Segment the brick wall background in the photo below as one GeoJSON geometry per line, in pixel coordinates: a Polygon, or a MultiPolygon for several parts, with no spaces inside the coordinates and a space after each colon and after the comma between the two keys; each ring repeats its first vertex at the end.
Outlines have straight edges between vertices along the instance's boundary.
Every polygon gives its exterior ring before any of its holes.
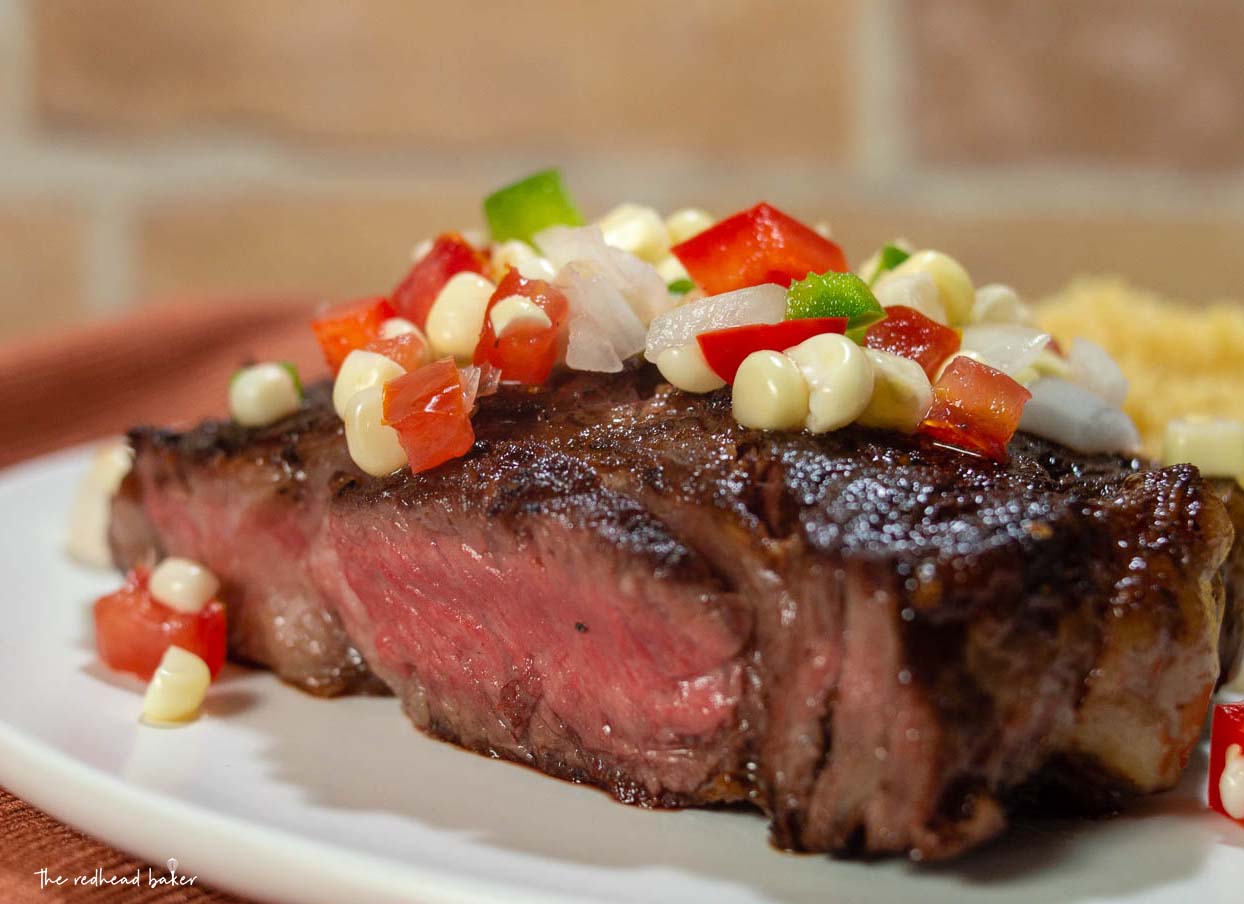
{"type": "Polygon", "coordinates": [[[1244,3],[1233,0],[651,0],[427,3],[414,0],[0,0],[0,340],[151,301],[284,292],[333,296],[389,289],[415,240],[446,226],[473,226],[485,191],[546,163],[561,164],[589,214],[623,198],[671,206],[695,202],[722,214],[761,198],[832,225],[854,259],[896,233],[955,253],[982,279],[1006,279],[1032,295],[1052,291],[1077,273],[1120,273],[1141,285],[1193,300],[1244,295],[1244,140],[1244,3]]]}

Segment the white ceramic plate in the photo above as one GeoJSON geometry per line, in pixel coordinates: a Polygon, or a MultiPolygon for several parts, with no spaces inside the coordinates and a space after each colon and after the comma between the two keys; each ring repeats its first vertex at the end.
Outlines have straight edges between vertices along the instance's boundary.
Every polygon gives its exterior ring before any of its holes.
{"type": "Polygon", "coordinates": [[[1238,902],[1244,888],[1244,829],[1204,810],[1205,754],[1197,756],[1181,789],[1138,805],[1126,816],[1103,822],[1048,822],[1017,827],[1002,840],[959,862],[922,869],[899,861],[863,864],[781,854],[767,846],[764,819],[745,812],[648,812],[616,804],[597,791],[552,780],[523,768],[466,753],[416,734],[391,699],[317,700],[282,685],[268,674],[230,667],[213,691],[205,717],[192,726],[168,731],[139,725],[141,685],[103,671],[93,660],[88,617],[90,600],[117,585],[117,577],[73,567],[61,552],[64,513],[88,455],[79,449],[0,474],[0,783],[54,815],[158,864],[177,858],[179,873],[258,898],[305,903],[346,901],[391,902],[827,902],[1238,902]]]}

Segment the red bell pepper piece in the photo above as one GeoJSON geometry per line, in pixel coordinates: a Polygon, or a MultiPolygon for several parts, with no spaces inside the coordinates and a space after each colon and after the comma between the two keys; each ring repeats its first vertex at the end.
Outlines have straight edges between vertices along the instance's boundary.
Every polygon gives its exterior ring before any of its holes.
{"type": "Polygon", "coordinates": [[[1028,390],[1004,373],[967,357],[959,356],[952,360],[933,387],[933,404],[919,431],[937,441],[1002,462],[1007,460],[1007,444],[1018,427],[1024,405],[1032,396],[1028,390]]]}
{"type": "Polygon", "coordinates": [[[351,351],[362,348],[379,337],[380,329],[384,321],[397,315],[390,301],[382,296],[333,305],[312,321],[312,327],[327,363],[335,374],[351,351]]]}
{"type": "Polygon", "coordinates": [[[470,412],[474,399],[467,400],[460,371],[451,358],[446,358],[405,374],[387,383],[384,388],[384,423],[394,428],[407,455],[412,473],[423,472],[468,452],[474,444],[474,434],[470,419],[470,412]]]}
{"type": "Polygon", "coordinates": [[[451,277],[461,272],[474,272],[485,276],[489,259],[457,233],[450,232],[438,236],[430,249],[411,269],[392,294],[392,303],[403,317],[415,323],[421,330],[425,328],[427,315],[441,290],[451,277]]]}
{"type": "Polygon", "coordinates": [[[698,335],[696,339],[708,365],[719,377],[729,383],[733,383],[737,371],[746,357],[754,352],[764,350],[784,351],[813,336],[825,333],[844,333],[848,323],[847,317],[826,318],[808,318],[782,321],[772,324],[752,324],[713,331],[698,335]]]}
{"type": "Polygon", "coordinates": [[[509,268],[488,303],[481,335],[472,360],[478,365],[488,363],[501,370],[500,379],[530,385],[540,385],[548,378],[560,354],[562,328],[569,316],[569,302],[561,291],[546,281],[524,278],[515,268],[509,268]],[[527,298],[544,311],[551,322],[548,326],[516,327],[497,337],[489,314],[501,300],[514,295],[527,298]]]}
{"type": "Polygon", "coordinates": [[[428,347],[425,337],[418,333],[407,333],[390,338],[378,338],[365,345],[363,350],[375,352],[389,358],[399,364],[408,372],[417,369],[426,363],[428,347]]]}
{"type": "Polygon", "coordinates": [[[1210,808],[1236,821],[1244,823],[1238,816],[1232,816],[1224,805],[1222,797],[1223,774],[1232,760],[1238,757],[1244,758],[1244,703],[1236,704],[1222,704],[1215,707],[1213,715],[1208,783],[1208,802],[1210,808]]]}
{"type": "Polygon", "coordinates": [[[924,369],[930,380],[934,380],[941,364],[960,349],[961,338],[958,332],[931,319],[910,307],[898,305],[886,309],[886,318],[868,328],[865,338],[865,345],[870,348],[889,352],[915,361],[924,369]]]}
{"type": "Polygon", "coordinates": [[[184,613],[158,602],[148,590],[148,571],[137,569],[128,574],[122,589],[99,598],[93,607],[97,650],[102,662],[110,668],[135,674],[145,680],[150,680],[168,647],[176,645],[202,658],[214,679],[221,669],[226,658],[226,621],[224,604],[218,600],[209,601],[198,613],[184,613]]]}
{"type": "Polygon", "coordinates": [[[847,266],[845,256],[838,245],[774,207],[763,203],[731,216],[671,249],[698,285],[710,296],[754,285],[776,283],[785,287],[809,274],[829,271],[846,272],[847,266]]]}

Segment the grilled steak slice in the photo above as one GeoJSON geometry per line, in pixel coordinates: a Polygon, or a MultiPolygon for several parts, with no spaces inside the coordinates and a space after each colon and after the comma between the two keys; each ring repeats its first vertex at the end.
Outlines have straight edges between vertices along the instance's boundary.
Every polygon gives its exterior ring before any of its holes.
{"type": "MultiPolygon", "coordinates": [[[[1109,800],[1173,785],[1198,735],[1218,673],[1227,558],[1235,534],[1227,506],[1188,466],[1155,470],[1121,458],[1081,456],[1020,436],[1005,467],[913,439],[855,429],[819,437],[751,432],[735,424],[724,392],[699,398],[671,392],[641,367],[613,377],[570,376],[546,391],[504,391],[482,402],[473,452],[426,475],[365,479],[349,464],[322,390],[296,420],[250,436],[212,425],[183,437],[137,432],[138,466],[117,509],[116,548],[147,544],[152,531],[167,549],[203,558],[226,577],[248,634],[259,632],[290,602],[347,635],[419,727],[467,747],[604,787],[626,802],[669,806],[748,800],[772,815],[775,842],[794,849],[948,857],[1001,831],[1009,795],[1043,780],[1075,785],[1109,800]],[[282,559],[229,550],[296,522],[297,554],[282,559]]],[[[248,657],[283,668],[269,639],[234,636],[248,657]]],[[[339,669],[342,641],[333,660],[321,646],[318,673],[339,669]]]]}
{"type": "Polygon", "coordinates": [[[325,518],[333,475],[354,468],[345,449],[340,424],[321,386],[316,388],[309,406],[271,430],[245,430],[230,423],[208,423],[184,435],[154,430],[135,431],[130,438],[135,450],[135,465],[114,501],[110,537],[114,560],[126,568],[167,555],[185,555],[203,562],[223,579],[222,597],[228,601],[229,651],[233,659],[270,668],[282,678],[312,693],[328,696],[351,692],[386,693],[388,688],[371,673],[307,570],[307,556],[325,518]]]}

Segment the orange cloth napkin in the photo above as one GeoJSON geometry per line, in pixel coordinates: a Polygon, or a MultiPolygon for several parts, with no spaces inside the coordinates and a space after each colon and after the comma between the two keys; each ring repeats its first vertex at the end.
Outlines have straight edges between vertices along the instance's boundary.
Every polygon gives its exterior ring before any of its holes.
{"type": "Polygon", "coordinates": [[[129,317],[80,328],[63,334],[0,346],[0,467],[65,446],[118,433],[138,424],[185,425],[207,416],[225,414],[228,379],[236,369],[248,361],[277,360],[294,362],[306,380],[327,372],[308,326],[312,305],[309,301],[281,299],[238,303],[208,301],[144,309],[129,317]]]}
{"type": "MultiPolygon", "coordinates": [[[[184,425],[226,411],[226,382],[239,365],[255,360],[279,360],[297,363],[302,376],[314,378],[326,371],[307,323],[313,306],[306,300],[273,300],[244,303],[208,302],[144,309],[127,318],[81,328],[68,333],[0,346],[0,466],[84,441],[117,434],[136,424],[184,425]]],[[[146,877],[148,865],[68,828],[0,789],[0,901],[4,904],[49,904],[67,902],[98,904],[241,902],[198,884],[178,889],[123,886],[41,886],[36,872],[47,867],[50,877],[88,875],[101,868],[105,876],[132,876],[139,868],[146,877]]],[[[152,866],[156,876],[167,870],[152,866]]]]}

